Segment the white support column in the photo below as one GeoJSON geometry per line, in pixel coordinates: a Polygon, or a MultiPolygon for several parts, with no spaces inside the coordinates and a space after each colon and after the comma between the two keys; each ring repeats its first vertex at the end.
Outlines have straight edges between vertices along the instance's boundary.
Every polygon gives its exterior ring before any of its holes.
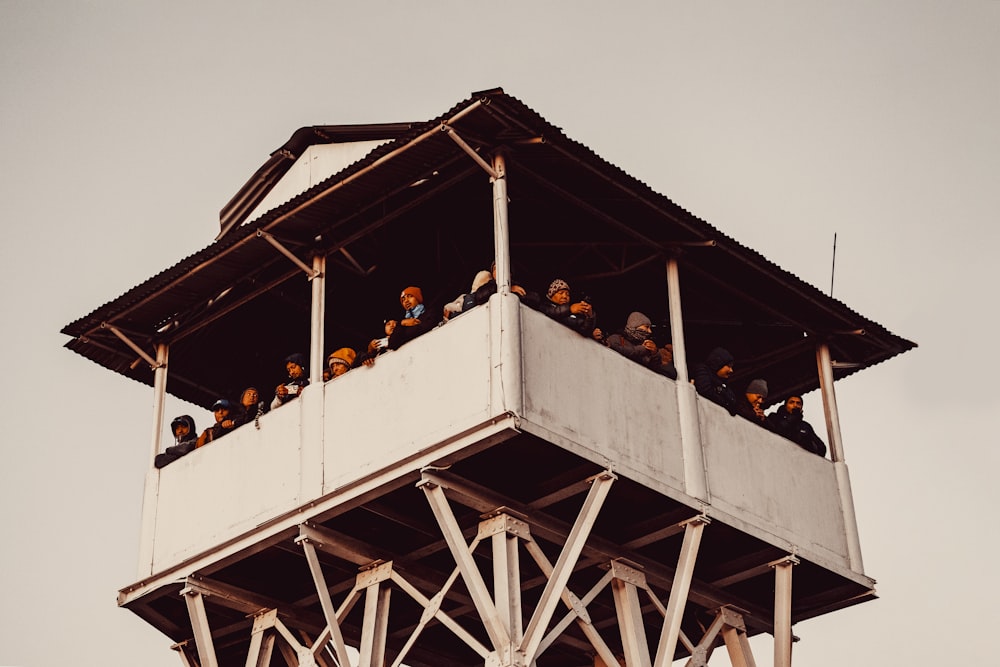
{"type": "Polygon", "coordinates": [[[156,455],[160,452],[167,380],[167,366],[169,351],[167,344],[159,342],[156,347],[156,363],[154,367],[154,390],[152,430],[151,439],[151,450],[150,467],[152,469],[156,455]]]}
{"type": "Polygon", "coordinates": [[[637,587],[632,583],[615,577],[612,581],[613,594],[626,663],[630,667],[650,667],[651,663],[637,587]]]}
{"type": "Polygon", "coordinates": [[[793,555],[773,563],[775,574],[774,623],[774,667],[791,667],[792,639],[791,625],[792,589],[792,569],[799,561],[793,555]]]}
{"type": "Polygon", "coordinates": [[[247,654],[246,667],[269,667],[275,639],[273,629],[277,613],[275,609],[263,611],[255,615],[251,635],[250,647],[247,654]]]}
{"type": "Polygon", "coordinates": [[[843,518],[850,565],[855,572],[864,573],[864,568],[860,545],[860,540],[849,473],[845,458],[835,390],[832,363],[829,347],[826,343],[820,343],[817,347],[817,362],[831,457],[833,461],[843,518]]]}
{"type": "Polygon", "coordinates": [[[493,159],[493,168],[496,174],[491,180],[493,187],[494,219],[494,235],[497,289],[500,295],[510,294],[511,278],[509,247],[508,202],[506,174],[506,167],[503,155],[498,152],[493,159]]]}
{"type": "Polygon", "coordinates": [[[826,343],[818,343],[816,350],[818,371],[831,457],[834,462],[845,461],[840,423],[835,391],[832,363],[829,347],[826,343]]]}
{"type": "Polygon", "coordinates": [[[358,667],[384,667],[387,626],[391,589],[379,581],[367,587],[362,628],[362,633],[359,651],[360,655],[358,667]]]}
{"type": "Polygon", "coordinates": [[[325,361],[324,351],[325,325],[325,299],[326,295],[325,280],[326,256],[316,254],[313,258],[313,265],[311,312],[310,362],[310,384],[322,384],[325,361]]]}
{"type": "Polygon", "coordinates": [[[723,629],[722,633],[732,667],[757,667],[745,631],[731,626],[723,629]]]}
{"type": "Polygon", "coordinates": [[[199,661],[202,667],[218,667],[218,663],[203,597],[201,593],[190,588],[185,588],[181,592],[185,599],[194,637],[198,651],[199,661]]]}
{"type": "Polygon", "coordinates": [[[679,283],[679,267],[676,257],[670,257],[667,261],[666,269],[667,273],[668,302],[670,321],[671,341],[673,348],[673,360],[677,373],[677,381],[681,384],[688,384],[689,380],[683,324],[680,284],[679,283]]]}
{"type": "Polygon", "coordinates": [[[677,371],[678,415],[681,439],[686,493],[705,502],[709,501],[707,478],[702,447],[695,386],[689,382],[685,341],[684,336],[678,261],[672,256],[666,263],[668,298],[674,365],[677,371]]]}
{"type": "Polygon", "coordinates": [[[672,663],[679,635],[682,618],[691,584],[701,538],[705,526],[708,522],[707,517],[695,517],[687,523],[676,570],[672,584],[661,635],[653,667],[667,667],[672,663]]]}
{"type": "Polygon", "coordinates": [[[610,490],[610,486],[617,478],[612,472],[606,471],[592,478],[591,488],[563,546],[561,553],[545,586],[526,629],[522,643],[522,651],[526,662],[530,664],[535,658],[545,630],[551,619],[598,515],[610,490]]]}
{"type": "MultiPolygon", "coordinates": [[[[514,520],[506,515],[502,515],[482,523],[493,522],[503,524],[504,530],[493,532],[491,536],[493,559],[494,590],[495,604],[501,621],[505,626],[513,644],[518,645],[523,635],[521,600],[521,589],[518,538],[516,531],[506,530],[506,523],[514,520]]],[[[479,530],[483,531],[483,523],[479,530]]]]}

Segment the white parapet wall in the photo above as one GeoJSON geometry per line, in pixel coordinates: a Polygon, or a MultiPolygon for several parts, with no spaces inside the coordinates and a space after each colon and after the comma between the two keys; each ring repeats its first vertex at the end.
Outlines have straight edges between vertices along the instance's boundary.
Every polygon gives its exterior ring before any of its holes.
{"type": "Polygon", "coordinates": [[[698,397],[702,460],[709,487],[709,504],[686,494],[676,382],[653,372],[535,312],[522,309],[525,398],[524,428],[694,508],[703,507],[715,518],[828,567],[843,571],[850,569],[844,519],[833,461],[808,453],[791,442],[698,397]]]}
{"type": "Polygon", "coordinates": [[[482,427],[504,408],[490,405],[491,357],[489,305],[475,309],[398,349],[380,356],[373,368],[359,367],[329,383],[306,386],[301,397],[261,417],[259,430],[251,423],[161,469],[147,482],[158,486],[154,501],[144,508],[144,544],[139,552],[150,555],[150,562],[140,563],[140,576],[154,575],[184,560],[209,551],[285,514],[389,469],[408,470],[407,463],[434,452],[463,433],[482,427]]]}
{"type": "Polygon", "coordinates": [[[522,342],[525,390],[525,428],[559,445],[627,473],[630,478],[673,496],[683,488],[684,472],[678,414],[677,390],[674,381],[644,368],[593,340],[583,337],[540,313],[524,308],[522,312],[522,342]]]}
{"type": "Polygon", "coordinates": [[[804,450],[788,440],[772,433],[740,417],[734,417],[720,407],[699,397],[700,425],[712,507],[780,538],[794,546],[798,552],[822,564],[850,568],[844,520],[833,462],[804,450]]]}
{"type": "Polygon", "coordinates": [[[259,430],[251,423],[148,476],[139,576],[152,576],[238,540],[259,539],[306,514],[320,502],[338,502],[362,485],[387,483],[440,458],[464,452],[482,442],[500,420],[513,420],[522,429],[746,532],[835,570],[850,571],[844,521],[833,462],[803,451],[792,443],[698,398],[702,462],[708,485],[708,502],[686,495],[676,381],[654,373],[513,300],[512,320],[498,317],[499,297],[379,358],[373,368],[357,368],[329,383],[307,386],[301,398],[261,417],[259,430]],[[520,359],[520,375],[501,368],[520,359]],[[521,386],[496,390],[503,378],[521,386]]]}

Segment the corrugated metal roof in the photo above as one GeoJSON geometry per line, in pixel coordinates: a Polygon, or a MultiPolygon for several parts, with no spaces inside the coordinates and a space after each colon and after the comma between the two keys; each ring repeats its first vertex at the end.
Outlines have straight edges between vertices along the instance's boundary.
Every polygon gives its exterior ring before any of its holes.
{"type": "MultiPolygon", "coordinates": [[[[330,317],[327,337],[333,347],[365,340],[392,302],[376,299],[420,280],[444,302],[468,288],[472,275],[492,258],[491,192],[487,176],[441,129],[445,123],[485,157],[503,149],[508,165],[512,259],[519,279],[542,289],[552,277],[562,276],[595,293],[602,326],[613,331],[631,309],[644,309],[660,320],[665,317],[662,259],[676,253],[682,266],[689,359],[719,343],[729,347],[744,361],[737,373],[771,377],[772,396],[816,387],[814,351],[801,340],[828,340],[836,358],[852,367],[838,371],[838,378],[914,347],[913,343],[892,333],[746,247],[572,139],[521,102],[498,89],[477,93],[426,123],[358,127],[398,136],[348,167],[248,225],[234,227],[210,245],[65,327],[69,348],[113,370],[148,383],[153,375],[141,366],[133,368],[136,354],[100,326],[109,322],[149,349],[159,340],[171,343],[171,393],[207,405],[217,396],[259,381],[291,349],[304,349],[308,331],[308,288],[302,274],[256,234],[265,229],[305,259],[311,252],[331,253],[328,314],[349,311],[355,319],[330,317]],[[204,343],[232,345],[241,362],[205,361],[204,343]],[[273,323],[305,308],[305,320],[297,333],[273,323]],[[270,336],[253,345],[231,341],[237,330],[270,336]],[[379,268],[367,274],[355,270],[354,262],[379,268]]],[[[262,197],[279,176],[273,155],[241,190],[243,202],[262,197]]],[[[326,142],[312,127],[297,131],[290,142],[300,153],[309,141],[326,142]]]]}

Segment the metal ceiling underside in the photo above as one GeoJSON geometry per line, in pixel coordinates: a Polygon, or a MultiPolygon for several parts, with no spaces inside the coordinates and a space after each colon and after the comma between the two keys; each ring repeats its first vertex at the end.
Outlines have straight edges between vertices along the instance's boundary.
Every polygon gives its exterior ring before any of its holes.
{"type": "MultiPolygon", "coordinates": [[[[417,283],[434,310],[468,289],[475,272],[488,266],[493,254],[492,191],[488,176],[441,128],[446,125],[485,158],[502,149],[507,162],[512,263],[515,282],[541,292],[555,276],[569,281],[577,295],[588,293],[598,312],[598,325],[610,332],[620,328],[630,310],[643,310],[659,323],[668,321],[664,263],[671,253],[679,256],[689,361],[696,361],[717,344],[729,348],[737,358],[737,384],[758,376],[768,378],[773,398],[818,387],[814,350],[819,340],[829,342],[839,378],[915,347],[735,241],[569,138],[527,106],[499,90],[481,92],[427,123],[363,127],[396,137],[361,160],[249,224],[234,227],[215,242],[65,327],[69,348],[107,368],[150,385],[153,373],[106,325],[117,328],[152,354],[156,342],[170,343],[170,393],[203,406],[251,385],[271,387],[283,377],[281,361],[289,352],[308,350],[310,287],[304,273],[259,236],[258,230],[270,233],[304,261],[317,252],[328,253],[326,349],[361,346],[380,334],[382,319],[396,316],[400,288],[417,283]]],[[[260,196],[260,183],[277,179],[273,157],[240,192],[252,199],[260,196]]],[[[224,213],[224,226],[251,207],[237,196],[224,213]]],[[[309,133],[298,132],[296,146],[309,144],[309,133]]]]}

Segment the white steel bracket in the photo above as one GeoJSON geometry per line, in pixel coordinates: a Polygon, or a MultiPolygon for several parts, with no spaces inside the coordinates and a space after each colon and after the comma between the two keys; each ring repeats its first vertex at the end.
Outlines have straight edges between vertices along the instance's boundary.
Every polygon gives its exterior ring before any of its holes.
{"type": "Polygon", "coordinates": [[[148,363],[151,371],[166,365],[159,362],[133,341],[118,328],[106,322],[102,322],[101,327],[107,329],[124,343],[144,360],[148,363]]]}
{"type": "Polygon", "coordinates": [[[323,275],[323,273],[314,269],[301,260],[272,235],[262,230],[257,230],[256,236],[265,240],[302,270],[307,276],[310,281],[323,275]]]}
{"type": "Polygon", "coordinates": [[[489,174],[492,180],[503,178],[503,174],[499,172],[495,169],[466,142],[460,137],[452,127],[443,123],[440,127],[441,131],[445,133],[465,152],[481,167],[489,174]]]}

